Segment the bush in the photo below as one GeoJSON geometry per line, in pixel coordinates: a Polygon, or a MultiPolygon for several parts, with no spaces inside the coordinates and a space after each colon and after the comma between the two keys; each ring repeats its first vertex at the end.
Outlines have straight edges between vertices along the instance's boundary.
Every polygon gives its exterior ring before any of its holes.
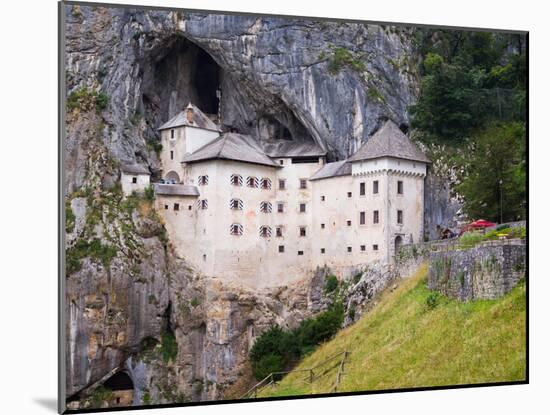
{"type": "Polygon", "coordinates": [[[337,289],[339,282],[336,276],[334,275],[330,275],[326,277],[325,283],[324,290],[326,294],[332,293],[333,292],[337,289]]]}
{"type": "Polygon", "coordinates": [[[277,326],[273,326],[258,337],[250,352],[250,357],[254,374],[257,379],[261,380],[274,371],[281,371],[291,366],[301,357],[306,355],[312,351],[316,345],[333,337],[343,324],[344,311],[342,303],[337,303],[328,310],[319,314],[315,317],[304,320],[296,329],[288,331],[284,330],[277,326]]]}
{"type": "Polygon", "coordinates": [[[149,202],[153,202],[155,197],[155,195],[153,187],[150,185],[146,187],[144,191],[144,196],[145,200],[149,202]]]}
{"type": "Polygon", "coordinates": [[[168,363],[170,361],[175,361],[176,357],[177,357],[178,347],[174,334],[166,330],[161,337],[161,355],[164,363],[168,363]]]}
{"type": "Polygon", "coordinates": [[[353,280],[354,284],[356,284],[360,281],[363,274],[363,272],[359,272],[357,273],[353,276],[353,280]]]}
{"type": "Polygon", "coordinates": [[[434,292],[431,292],[426,298],[426,304],[427,308],[431,310],[435,308],[439,303],[440,297],[438,293],[434,292]]]}
{"type": "Polygon", "coordinates": [[[67,109],[70,110],[81,109],[79,110],[85,111],[93,109],[97,109],[102,110],[106,108],[108,104],[108,97],[105,93],[92,90],[86,87],[83,87],[76,90],[69,95],[67,99],[67,109]]]}
{"type": "Polygon", "coordinates": [[[355,59],[350,51],[344,48],[336,48],[333,55],[328,67],[329,72],[334,75],[338,73],[341,68],[346,65],[350,66],[352,68],[358,72],[362,72],[366,70],[364,63],[359,59],[355,59]]]}
{"type": "Polygon", "coordinates": [[[253,373],[257,380],[261,380],[268,376],[270,373],[283,371],[284,367],[284,361],[282,356],[277,354],[269,354],[262,357],[257,361],[252,363],[252,367],[253,373]]]}

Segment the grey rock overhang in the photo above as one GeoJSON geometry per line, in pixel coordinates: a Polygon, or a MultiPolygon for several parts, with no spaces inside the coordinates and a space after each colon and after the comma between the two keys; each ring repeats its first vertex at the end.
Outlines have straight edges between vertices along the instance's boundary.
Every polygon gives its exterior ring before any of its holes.
{"type": "Polygon", "coordinates": [[[197,107],[191,104],[190,105],[193,110],[193,124],[188,122],[186,112],[187,108],[181,111],[169,120],[156,129],[158,131],[184,126],[199,128],[215,131],[220,131],[214,122],[197,107]]]}
{"type": "Polygon", "coordinates": [[[137,164],[122,164],[121,167],[122,172],[126,173],[127,174],[146,175],[150,175],[151,174],[148,168],[144,166],[137,164]]]}
{"type": "Polygon", "coordinates": [[[309,180],[311,181],[341,176],[351,175],[352,170],[351,167],[351,163],[347,160],[337,161],[338,162],[327,163],[311,176],[309,180]]]}
{"type": "Polygon", "coordinates": [[[231,160],[279,168],[282,167],[266,155],[256,140],[252,137],[235,133],[225,133],[213,141],[200,148],[193,153],[184,157],[182,163],[193,163],[216,159],[221,160],[231,160]]]}
{"type": "Polygon", "coordinates": [[[426,156],[399,128],[393,121],[388,120],[360,149],[347,160],[351,162],[386,157],[390,157],[427,163],[431,162],[426,156]]]}
{"type": "Polygon", "coordinates": [[[174,196],[191,196],[195,197],[200,195],[198,188],[195,186],[190,185],[172,184],[162,184],[158,183],[154,185],[154,189],[155,193],[159,195],[174,196]]]}
{"type": "Polygon", "coordinates": [[[265,153],[269,156],[275,158],[279,157],[282,158],[305,157],[322,157],[327,155],[327,151],[314,142],[287,140],[279,140],[275,142],[262,142],[262,146],[265,153]]]}

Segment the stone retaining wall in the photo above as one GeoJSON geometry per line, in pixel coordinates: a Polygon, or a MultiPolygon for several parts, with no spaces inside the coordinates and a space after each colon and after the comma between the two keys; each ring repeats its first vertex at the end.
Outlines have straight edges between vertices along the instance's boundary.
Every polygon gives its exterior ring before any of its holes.
{"type": "Polygon", "coordinates": [[[502,296],[512,289],[525,274],[526,268],[526,246],[523,240],[507,240],[505,241],[491,241],[482,243],[470,249],[443,250],[430,252],[429,257],[430,261],[428,283],[430,289],[434,289],[447,296],[466,301],[476,299],[494,299],[502,296]]]}

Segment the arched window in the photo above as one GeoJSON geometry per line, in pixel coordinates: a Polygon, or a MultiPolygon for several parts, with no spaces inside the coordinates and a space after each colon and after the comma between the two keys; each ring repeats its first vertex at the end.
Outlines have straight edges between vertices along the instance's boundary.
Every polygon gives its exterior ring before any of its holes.
{"type": "Polygon", "coordinates": [[[230,234],[232,235],[239,236],[243,235],[243,227],[241,224],[235,223],[230,225],[230,234]]]}
{"type": "Polygon", "coordinates": [[[172,183],[176,184],[180,183],[180,178],[178,174],[174,171],[169,171],[165,176],[165,181],[168,183],[172,183]]]}
{"type": "Polygon", "coordinates": [[[267,226],[261,226],[259,230],[260,236],[266,238],[271,237],[271,227],[267,226]]]}
{"type": "Polygon", "coordinates": [[[234,198],[236,199],[230,199],[230,209],[233,210],[243,210],[244,205],[242,200],[234,198]]]}
{"type": "Polygon", "coordinates": [[[201,186],[208,185],[209,180],[209,176],[207,175],[202,175],[198,176],[198,185],[201,186]]]}
{"type": "Polygon", "coordinates": [[[259,184],[258,178],[253,176],[249,176],[248,178],[247,176],[247,187],[256,188],[258,188],[259,184]]]}
{"type": "Polygon", "coordinates": [[[260,211],[263,213],[271,213],[272,211],[272,204],[269,202],[261,202],[260,205],[260,211]]]}
{"type": "Polygon", "coordinates": [[[270,179],[268,178],[262,178],[261,181],[261,188],[264,189],[270,190],[272,185],[272,183],[270,179]]]}
{"type": "Polygon", "coordinates": [[[230,183],[234,186],[241,186],[243,185],[243,181],[242,176],[237,174],[232,174],[234,175],[231,175],[230,183]]]}

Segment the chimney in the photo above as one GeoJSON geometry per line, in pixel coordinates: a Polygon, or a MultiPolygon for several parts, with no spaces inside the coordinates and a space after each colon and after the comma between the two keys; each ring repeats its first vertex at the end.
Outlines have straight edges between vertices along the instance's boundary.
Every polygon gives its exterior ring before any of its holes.
{"type": "Polygon", "coordinates": [[[194,111],[193,107],[190,102],[186,108],[186,114],[187,120],[189,124],[193,124],[193,115],[194,111]]]}

